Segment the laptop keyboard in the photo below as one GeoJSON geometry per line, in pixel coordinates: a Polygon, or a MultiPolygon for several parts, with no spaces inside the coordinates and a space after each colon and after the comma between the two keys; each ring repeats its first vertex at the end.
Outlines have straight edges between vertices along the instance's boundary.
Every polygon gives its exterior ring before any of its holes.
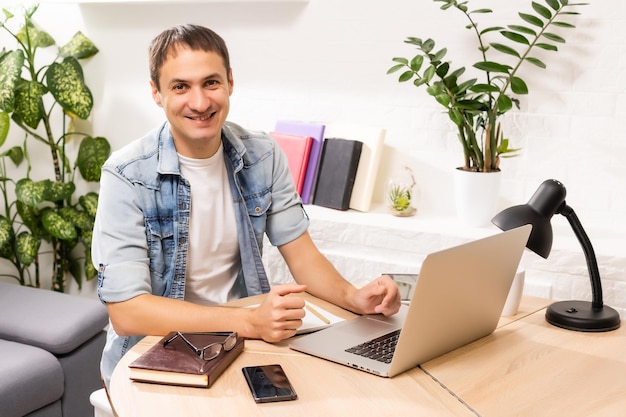
{"type": "Polygon", "coordinates": [[[394,353],[401,329],[392,332],[344,350],[347,352],[356,354],[362,356],[385,363],[390,363],[394,353]]]}

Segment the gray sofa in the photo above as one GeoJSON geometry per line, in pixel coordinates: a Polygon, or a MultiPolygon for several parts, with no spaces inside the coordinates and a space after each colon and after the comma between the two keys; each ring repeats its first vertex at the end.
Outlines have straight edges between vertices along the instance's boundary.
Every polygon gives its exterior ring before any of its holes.
{"type": "Polygon", "coordinates": [[[107,310],[98,300],[41,289],[20,286],[15,284],[0,282],[0,414],[4,417],[89,417],[95,414],[89,400],[90,394],[101,387],[99,363],[106,336],[104,330],[108,322],[107,310]]]}

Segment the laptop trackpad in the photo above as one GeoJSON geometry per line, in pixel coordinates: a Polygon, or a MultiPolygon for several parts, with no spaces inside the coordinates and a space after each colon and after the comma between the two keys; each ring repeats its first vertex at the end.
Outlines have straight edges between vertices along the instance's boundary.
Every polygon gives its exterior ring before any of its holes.
{"type": "Polygon", "coordinates": [[[371,336],[372,338],[392,331],[400,327],[395,323],[390,323],[378,318],[367,316],[361,316],[349,322],[346,322],[347,326],[344,326],[343,332],[347,334],[356,335],[367,337],[371,336]]]}

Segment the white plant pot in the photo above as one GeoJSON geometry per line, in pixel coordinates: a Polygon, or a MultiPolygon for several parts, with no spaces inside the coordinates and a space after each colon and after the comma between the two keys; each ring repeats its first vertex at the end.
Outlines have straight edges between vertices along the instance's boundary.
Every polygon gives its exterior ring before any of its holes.
{"type": "Polygon", "coordinates": [[[455,171],[455,195],[457,216],[463,225],[474,227],[483,227],[491,224],[491,220],[495,214],[500,195],[501,171],[489,172],[473,172],[467,171],[457,168],[455,171]]]}

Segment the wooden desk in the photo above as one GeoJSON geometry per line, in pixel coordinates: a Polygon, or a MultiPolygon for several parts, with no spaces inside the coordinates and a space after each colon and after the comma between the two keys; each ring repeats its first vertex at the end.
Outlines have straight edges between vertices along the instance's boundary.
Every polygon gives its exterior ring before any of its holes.
{"type": "MultiPolygon", "coordinates": [[[[123,357],[113,373],[110,389],[111,398],[119,417],[223,416],[228,415],[257,416],[341,416],[354,415],[369,416],[373,415],[388,416],[430,415],[435,416],[475,416],[474,412],[420,368],[415,368],[391,379],[379,377],[290,350],[287,341],[271,344],[256,340],[247,340],[245,350],[210,389],[167,386],[133,382],[129,380],[128,364],[161,338],[150,336],[145,338],[123,357]],[[270,364],[279,362],[284,368],[299,396],[298,400],[279,403],[255,404],[241,372],[243,366],[270,364]]],[[[499,326],[505,330],[529,315],[545,307],[548,301],[525,296],[517,316],[501,318],[499,326]]],[[[349,319],[353,314],[315,298],[315,303],[332,313],[349,319]]],[[[236,306],[255,304],[259,301],[254,298],[231,303],[236,306]]]]}
{"type": "Polygon", "coordinates": [[[565,330],[548,324],[545,320],[545,308],[505,325],[489,336],[421,365],[423,369],[475,410],[480,416],[489,417],[526,416],[611,417],[623,415],[626,409],[626,322],[618,330],[604,333],[587,333],[565,330]]]}
{"type": "MultiPolygon", "coordinates": [[[[129,380],[128,364],[161,338],[150,336],[143,339],[125,355],[115,369],[110,385],[110,395],[118,417],[162,417],[183,416],[188,417],[261,416],[284,417],[311,416],[402,416],[421,415],[444,416],[475,416],[472,412],[418,367],[392,379],[383,378],[297,352],[288,348],[288,341],[272,344],[256,340],[246,340],[245,350],[209,389],[179,387],[133,382],[129,380]],[[241,371],[242,366],[264,365],[280,362],[298,394],[298,400],[277,403],[255,404],[241,371]]],[[[334,314],[348,318],[354,315],[328,303],[315,299],[316,304],[334,314]]],[[[254,297],[231,304],[238,305],[254,305],[259,301],[254,297]]]]}

